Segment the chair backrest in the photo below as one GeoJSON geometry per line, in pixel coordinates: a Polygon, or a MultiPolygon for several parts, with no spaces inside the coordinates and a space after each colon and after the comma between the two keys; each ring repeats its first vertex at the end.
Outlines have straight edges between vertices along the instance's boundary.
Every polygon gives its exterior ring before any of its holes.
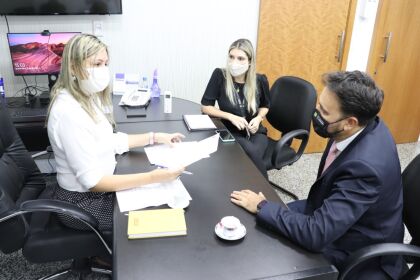
{"type": "Polygon", "coordinates": [[[420,246],[420,220],[418,216],[419,207],[418,207],[420,196],[420,155],[417,155],[410,163],[405,169],[402,174],[403,188],[403,202],[404,200],[403,209],[403,219],[406,226],[413,239],[411,244],[415,245],[420,246]]]}
{"type": "Polygon", "coordinates": [[[266,117],[271,125],[283,134],[287,133],[293,130],[300,129],[310,130],[310,125],[312,117],[316,104],[316,91],[313,85],[309,82],[300,78],[291,76],[285,76],[277,79],[270,89],[271,104],[270,109],[266,117]]]}
{"type": "MultiPolygon", "coordinates": [[[[29,154],[19,136],[10,118],[6,107],[0,102],[0,217],[5,215],[26,200],[37,198],[41,192],[45,189],[45,182],[34,161],[29,154]]],[[[19,216],[0,224],[0,250],[5,253],[9,253],[20,249],[23,245],[27,233],[30,216],[19,216]]]]}

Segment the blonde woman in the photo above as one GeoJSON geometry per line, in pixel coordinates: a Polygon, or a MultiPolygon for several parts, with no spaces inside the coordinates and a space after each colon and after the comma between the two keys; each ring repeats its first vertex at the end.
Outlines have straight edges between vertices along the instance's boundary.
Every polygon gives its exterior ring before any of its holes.
{"type": "MultiPolygon", "coordinates": [[[[109,59],[107,46],[94,36],[83,34],[74,37],[69,41],[64,50],[60,75],[51,93],[51,102],[47,121],[48,135],[54,152],[57,165],[57,178],[59,186],[55,194],[55,198],[73,203],[93,214],[99,221],[99,228],[103,230],[112,230],[112,214],[114,195],[115,191],[126,189],[141,185],[172,180],[179,176],[184,169],[157,169],[150,172],[121,175],[113,175],[116,163],[115,154],[121,154],[127,152],[130,148],[157,143],[164,143],[169,144],[180,141],[184,136],[178,133],[171,134],[150,132],[142,134],[130,135],[113,131],[114,124],[110,91],[110,74],[108,66],[109,59]]],[[[62,220],[67,226],[81,228],[80,224],[62,216],[62,220]]]]}
{"type": "Polygon", "coordinates": [[[260,124],[267,113],[270,105],[269,96],[269,87],[267,79],[265,75],[256,74],[255,56],[253,47],[250,41],[246,39],[239,39],[231,44],[229,48],[226,69],[216,68],[213,72],[201,101],[202,107],[202,112],[211,116],[221,118],[224,124],[234,136],[236,140],[244,149],[247,154],[253,161],[264,176],[267,177],[267,173],[263,160],[263,155],[268,143],[266,133],[266,129],[260,124]],[[217,100],[218,108],[214,106],[217,100]]]}

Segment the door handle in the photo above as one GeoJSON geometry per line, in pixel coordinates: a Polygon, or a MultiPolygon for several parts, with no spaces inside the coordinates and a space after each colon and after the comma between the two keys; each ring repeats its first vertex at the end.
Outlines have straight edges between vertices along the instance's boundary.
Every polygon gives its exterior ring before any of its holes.
{"type": "Polygon", "coordinates": [[[392,37],[392,32],[390,32],[383,38],[386,40],[386,44],[384,54],[380,56],[382,58],[384,63],[386,63],[388,56],[389,51],[392,37]]]}
{"type": "Polygon", "coordinates": [[[344,30],[338,35],[339,41],[339,46],[337,55],[335,57],[337,60],[337,62],[341,62],[342,60],[344,44],[345,35],[345,31],[344,30]]]}

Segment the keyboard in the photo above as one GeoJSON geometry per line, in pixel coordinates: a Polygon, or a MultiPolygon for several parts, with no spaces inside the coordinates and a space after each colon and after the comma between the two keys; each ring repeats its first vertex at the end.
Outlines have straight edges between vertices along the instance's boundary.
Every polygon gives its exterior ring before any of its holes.
{"type": "Polygon", "coordinates": [[[47,112],[47,108],[48,107],[42,108],[41,108],[19,107],[21,108],[9,108],[10,115],[14,123],[21,122],[36,122],[45,121],[47,112]]]}

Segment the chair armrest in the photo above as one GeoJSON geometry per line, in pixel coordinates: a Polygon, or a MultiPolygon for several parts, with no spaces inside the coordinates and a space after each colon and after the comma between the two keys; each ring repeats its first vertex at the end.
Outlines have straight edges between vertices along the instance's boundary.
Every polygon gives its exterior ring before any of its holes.
{"type": "Polygon", "coordinates": [[[49,153],[53,153],[52,147],[51,146],[47,146],[46,150],[36,153],[31,155],[32,158],[34,159],[38,157],[49,153]]]}
{"type": "Polygon", "coordinates": [[[289,145],[287,143],[298,136],[302,137],[302,141],[299,147],[298,151],[293,159],[287,162],[286,162],[279,167],[275,166],[278,168],[288,165],[298,160],[303,153],[304,149],[305,149],[308,142],[309,134],[310,133],[306,130],[302,129],[297,129],[299,130],[294,130],[284,134],[276,144],[274,149],[273,152],[271,160],[272,164],[277,162],[276,160],[279,154],[285,145],[289,145]]]}
{"type": "Polygon", "coordinates": [[[22,203],[16,211],[14,211],[6,216],[0,218],[0,223],[16,216],[22,215],[27,213],[38,212],[49,212],[67,215],[73,218],[78,220],[84,224],[92,230],[96,234],[103,244],[109,253],[112,255],[112,251],[110,247],[106,242],[99,229],[98,228],[98,220],[90,213],[68,202],[50,199],[38,199],[36,200],[29,200],[22,203]]]}
{"type": "Polygon", "coordinates": [[[352,269],[359,264],[369,259],[381,256],[398,255],[403,255],[407,256],[420,257],[420,247],[415,246],[413,245],[397,243],[384,243],[382,244],[378,244],[372,245],[362,248],[351,254],[345,264],[343,269],[340,273],[339,280],[344,280],[345,278],[352,269]]]}
{"type": "Polygon", "coordinates": [[[51,199],[39,199],[35,200],[31,200],[23,202],[18,209],[27,212],[52,212],[60,214],[64,214],[85,222],[85,223],[89,223],[92,227],[98,228],[98,222],[96,218],[90,213],[71,203],[63,201],[51,199]]]}

